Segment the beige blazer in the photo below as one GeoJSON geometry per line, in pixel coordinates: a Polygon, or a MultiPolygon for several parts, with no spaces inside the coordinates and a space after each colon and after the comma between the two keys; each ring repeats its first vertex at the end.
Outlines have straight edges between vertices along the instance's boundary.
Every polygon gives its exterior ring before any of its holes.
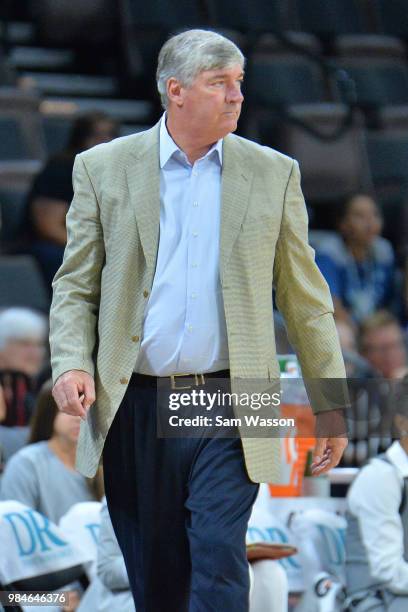
{"type": "MultiPolygon", "coordinates": [[[[82,422],[77,452],[77,469],[86,476],[92,476],[97,468],[107,433],[123,397],[139,352],[144,310],[152,287],[158,248],[160,204],[159,129],[159,123],[151,129],[97,146],[76,157],[73,174],[75,194],[67,215],[68,240],[62,264],[53,281],[53,298],[50,316],[50,339],[53,382],[65,371],[73,369],[85,370],[95,377],[96,401],[90,409],[86,422],[82,422]]],[[[286,321],[289,338],[297,353],[304,377],[345,378],[344,366],[333,317],[333,306],[328,287],[314,261],[314,251],[308,244],[307,214],[301,190],[298,163],[281,153],[234,135],[227,135],[223,144],[220,273],[228,337],[231,375],[233,379],[271,379],[280,377],[276,355],[272,306],[272,283],[275,287],[277,304],[286,321]]],[[[243,443],[247,472],[253,482],[277,482],[279,478],[279,445],[275,439],[246,438],[243,443]]]]}

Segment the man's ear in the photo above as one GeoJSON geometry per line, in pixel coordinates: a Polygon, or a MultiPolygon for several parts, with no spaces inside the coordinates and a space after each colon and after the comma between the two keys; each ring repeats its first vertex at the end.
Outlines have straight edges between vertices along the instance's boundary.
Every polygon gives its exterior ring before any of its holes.
{"type": "Polygon", "coordinates": [[[179,81],[173,77],[170,77],[167,82],[167,96],[170,101],[179,107],[183,106],[184,97],[183,95],[184,89],[179,81]]]}

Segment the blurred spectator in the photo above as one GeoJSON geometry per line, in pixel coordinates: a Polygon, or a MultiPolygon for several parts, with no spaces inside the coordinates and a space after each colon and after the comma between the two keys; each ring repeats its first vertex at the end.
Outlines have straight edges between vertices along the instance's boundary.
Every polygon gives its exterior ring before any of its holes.
{"type": "Polygon", "coordinates": [[[341,320],[336,320],[336,326],[339,337],[340,345],[343,352],[357,352],[357,342],[356,335],[355,326],[348,321],[339,319],[341,320]]]}
{"type": "MultiPolygon", "coordinates": [[[[0,423],[5,419],[6,413],[6,406],[5,402],[4,393],[2,388],[0,385],[0,423]]],[[[6,460],[6,453],[4,449],[4,445],[1,440],[1,434],[0,437],[0,478],[3,471],[6,460]]],[[[1,427],[0,425],[0,429],[2,429],[1,427]]]]}
{"type": "Polygon", "coordinates": [[[0,423],[5,420],[6,414],[6,406],[3,388],[0,385],[0,423]]]}
{"type": "Polygon", "coordinates": [[[26,443],[28,432],[28,424],[33,412],[37,388],[37,376],[44,365],[46,350],[45,345],[47,337],[47,321],[43,315],[26,308],[14,307],[0,311],[0,443],[1,453],[5,462],[14,453],[26,443]]]}
{"type": "Polygon", "coordinates": [[[95,612],[109,612],[117,609],[123,612],[135,612],[135,606],[129,583],[128,576],[123,556],[115,535],[106,503],[106,498],[103,499],[101,510],[101,522],[98,542],[97,563],[97,575],[92,581],[85,594],[78,609],[78,612],[87,612],[91,609],[95,612]]]}
{"type": "MultiPolygon", "coordinates": [[[[403,301],[404,307],[403,318],[404,326],[408,332],[408,242],[402,245],[406,252],[403,273],[402,289],[403,295],[403,301]]],[[[408,229],[408,204],[406,210],[406,224],[408,229]]]]}
{"type": "Polygon", "coordinates": [[[17,86],[17,77],[15,72],[8,61],[5,54],[4,50],[0,46],[0,86],[17,86]]]}
{"type": "Polygon", "coordinates": [[[399,385],[393,400],[395,417],[394,422],[399,434],[400,440],[393,443],[384,454],[373,459],[362,468],[351,486],[347,495],[348,507],[348,523],[346,535],[346,566],[347,588],[352,604],[348,609],[356,612],[370,610],[397,612],[405,612],[408,608],[408,477],[408,380],[406,377],[399,385]]]}
{"type": "Polygon", "coordinates": [[[43,315],[27,308],[19,307],[11,307],[0,312],[0,371],[21,372],[34,379],[39,373],[44,364],[45,348],[45,342],[47,338],[47,321],[43,315]]]}
{"type": "Polygon", "coordinates": [[[278,561],[267,559],[262,559],[249,563],[249,568],[251,584],[249,612],[288,612],[288,579],[285,571],[278,561]]]}
{"type": "Polygon", "coordinates": [[[329,285],[333,299],[336,318],[359,322],[380,308],[394,306],[395,265],[393,249],[390,243],[380,236],[383,224],[380,210],[371,195],[360,193],[352,196],[346,201],[339,214],[337,224],[339,235],[333,234],[322,240],[316,252],[316,261],[329,285]]]}
{"type": "Polygon", "coordinates": [[[71,416],[59,411],[51,394],[52,382],[48,380],[40,390],[32,420],[29,444],[14,455],[6,465],[0,488],[0,500],[16,500],[29,506],[49,517],[56,524],[73,504],[84,501],[99,501],[103,494],[102,476],[100,470],[92,480],[75,471],[75,454],[80,425],[80,417],[71,416]]]}
{"type": "Polygon", "coordinates": [[[52,280],[57,270],[61,265],[67,237],[66,233],[65,218],[71,201],[73,197],[72,173],[75,156],[79,153],[98,144],[109,141],[118,136],[118,127],[115,121],[104,113],[99,111],[87,113],[77,118],[73,125],[67,147],[60,153],[52,157],[35,179],[28,196],[23,232],[24,238],[29,244],[28,250],[37,260],[43,273],[47,287],[51,290],[52,280]]]}
{"type": "Polygon", "coordinates": [[[407,367],[407,352],[403,330],[398,320],[392,314],[385,310],[381,310],[364,320],[360,326],[359,345],[361,355],[370,363],[377,373],[385,378],[400,378],[406,373],[407,367]]]}
{"type": "Polygon", "coordinates": [[[336,319],[336,327],[338,332],[340,344],[342,351],[345,364],[346,372],[348,378],[352,377],[357,378],[366,378],[374,375],[375,373],[373,369],[366,359],[359,355],[357,347],[357,339],[356,326],[349,321],[341,319],[336,319]]]}

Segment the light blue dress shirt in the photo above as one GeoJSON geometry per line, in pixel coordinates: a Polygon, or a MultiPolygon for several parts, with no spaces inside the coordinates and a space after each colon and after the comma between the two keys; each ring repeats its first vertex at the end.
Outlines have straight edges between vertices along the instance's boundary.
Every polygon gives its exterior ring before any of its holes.
{"type": "Polygon", "coordinates": [[[135,371],[143,374],[165,376],[177,373],[202,373],[218,371],[229,367],[226,326],[219,271],[219,253],[221,198],[222,140],[218,141],[204,156],[191,165],[185,154],[174,142],[167,130],[164,113],[161,121],[160,134],[160,236],[156,270],[151,292],[144,315],[142,341],[135,371]]]}

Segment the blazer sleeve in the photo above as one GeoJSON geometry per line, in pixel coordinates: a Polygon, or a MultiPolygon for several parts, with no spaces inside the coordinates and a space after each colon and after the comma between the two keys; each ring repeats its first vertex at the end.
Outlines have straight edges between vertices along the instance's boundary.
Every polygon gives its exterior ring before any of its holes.
{"type": "Polygon", "coordinates": [[[274,267],[274,284],[276,295],[276,303],[285,320],[289,339],[296,352],[314,412],[348,406],[348,398],[345,382],[346,374],[341,350],[333,315],[333,304],[328,285],[315,262],[315,252],[308,242],[308,220],[306,208],[300,184],[300,174],[298,162],[294,159],[285,194],[280,232],[276,248],[274,267]],[[321,379],[343,379],[336,384],[336,397],[335,406],[322,400],[320,383],[321,379]]]}
{"type": "Polygon", "coordinates": [[[61,374],[72,369],[83,370],[94,376],[93,352],[96,344],[97,320],[100,298],[101,273],[105,259],[105,250],[97,196],[82,155],[76,155],[73,171],[74,196],[66,217],[67,241],[63,261],[53,280],[53,296],[50,313],[50,341],[52,376],[54,383],[61,374]]]}

